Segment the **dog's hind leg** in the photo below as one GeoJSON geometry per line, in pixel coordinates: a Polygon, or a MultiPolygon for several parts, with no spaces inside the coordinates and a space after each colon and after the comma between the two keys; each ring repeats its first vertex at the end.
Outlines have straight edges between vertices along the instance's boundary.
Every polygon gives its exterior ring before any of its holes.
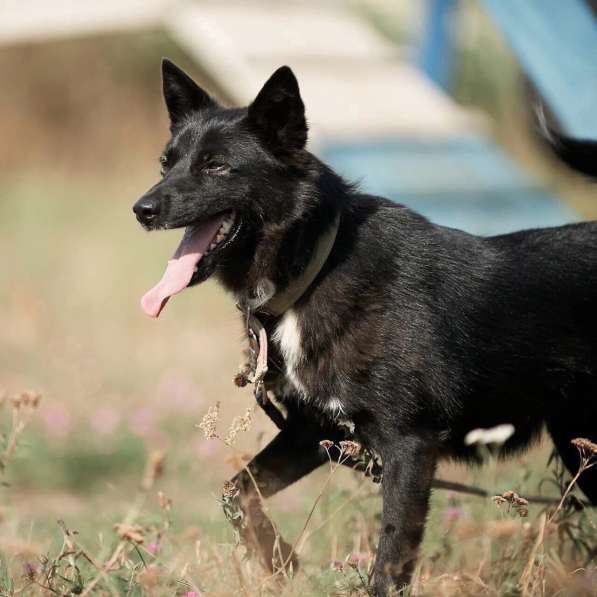
{"type": "Polygon", "coordinates": [[[271,496],[300,479],[328,460],[326,452],[318,443],[323,439],[339,440],[338,431],[325,429],[296,410],[291,410],[284,427],[265,448],[250,461],[246,467],[231,480],[232,486],[228,486],[224,500],[225,512],[239,531],[243,540],[250,550],[257,552],[266,568],[273,571],[283,566],[287,567],[292,563],[294,570],[297,566],[296,557],[291,553],[291,546],[281,538],[272,522],[263,511],[262,500],[271,496]]]}

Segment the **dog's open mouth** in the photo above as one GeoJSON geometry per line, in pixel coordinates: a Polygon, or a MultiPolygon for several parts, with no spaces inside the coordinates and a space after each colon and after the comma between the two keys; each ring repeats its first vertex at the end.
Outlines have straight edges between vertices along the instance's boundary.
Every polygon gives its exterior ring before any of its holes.
{"type": "Polygon", "coordinates": [[[158,317],[170,297],[182,291],[188,286],[201,280],[199,273],[200,262],[204,258],[212,255],[231,242],[238,229],[238,225],[235,211],[225,211],[199,224],[190,225],[186,228],[182,239],[172,258],[168,262],[167,268],[160,282],[146,293],[141,300],[141,306],[144,312],[151,317],[158,317]]]}

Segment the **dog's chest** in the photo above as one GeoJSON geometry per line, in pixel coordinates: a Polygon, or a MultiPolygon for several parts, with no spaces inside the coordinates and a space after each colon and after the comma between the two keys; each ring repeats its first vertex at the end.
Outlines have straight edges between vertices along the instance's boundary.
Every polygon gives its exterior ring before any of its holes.
{"type": "Polygon", "coordinates": [[[334,419],[347,414],[346,405],[339,388],[332,380],[334,376],[334,361],[329,352],[325,368],[317,368],[316,363],[309,359],[307,346],[313,346],[313,338],[304,338],[305,329],[295,311],[291,309],[285,313],[272,333],[271,339],[284,360],[284,369],[286,381],[300,397],[327,415],[332,415],[334,419]]]}
{"type": "Polygon", "coordinates": [[[294,310],[290,309],[284,315],[276,327],[272,337],[278,348],[284,360],[285,372],[288,380],[297,391],[304,397],[308,396],[307,389],[300,379],[299,374],[301,368],[304,363],[304,355],[302,345],[301,331],[298,319],[294,310]]]}

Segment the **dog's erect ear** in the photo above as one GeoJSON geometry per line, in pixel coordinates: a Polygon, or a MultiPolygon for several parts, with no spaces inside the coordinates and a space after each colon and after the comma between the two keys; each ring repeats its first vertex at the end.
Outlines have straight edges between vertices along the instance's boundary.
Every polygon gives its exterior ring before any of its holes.
{"type": "Polygon", "coordinates": [[[251,124],[274,149],[291,150],[301,149],[305,146],[307,138],[307,126],[304,105],[301,98],[298,83],[291,69],[287,66],[282,66],[270,77],[248,109],[248,119],[251,124]]]}
{"type": "Polygon", "coordinates": [[[162,74],[163,92],[166,105],[170,117],[172,128],[178,124],[188,115],[193,112],[198,112],[208,107],[216,105],[215,101],[202,89],[182,70],[165,57],[162,61],[162,74]]]}

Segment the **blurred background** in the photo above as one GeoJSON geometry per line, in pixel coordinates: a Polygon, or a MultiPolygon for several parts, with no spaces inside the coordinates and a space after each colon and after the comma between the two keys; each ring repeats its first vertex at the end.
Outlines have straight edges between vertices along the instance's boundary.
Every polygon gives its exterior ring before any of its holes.
{"type": "MultiPolygon", "coordinates": [[[[233,418],[252,405],[251,391],[231,384],[240,359],[241,329],[232,300],[211,282],[179,296],[157,322],[144,317],[138,299],[160,277],[180,232],[143,233],[130,210],[133,202],[159,177],[158,156],[168,137],[168,121],[161,97],[160,58],[167,55],[228,106],[248,104],[275,67],[288,63],[298,76],[311,128],[310,148],[361,188],[412,206],[436,222],[488,234],[597,217],[595,189],[548,157],[534,136],[533,106],[551,87],[536,86],[532,47],[523,73],[515,28],[504,25],[498,2],[436,0],[409,2],[402,0],[303,1],[115,0],[2,0],[0,6],[0,387],[9,397],[29,388],[41,392],[42,401],[23,434],[14,460],[4,473],[0,548],[7,559],[43,554],[63,539],[55,520],[64,519],[92,544],[128,511],[150,452],[167,455],[159,487],[174,499],[174,529],[190,545],[232,541],[217,501],[222,483],[275,432],[271,424],[257,411],[251,431],[238,438],[236,452],[205,438],[195,426],[211,405],[221,402],[219,427],[224,435],[233,418]]],[[[373,517],[380,504],[369,497],[324,528],[308,553],[327,562],[354,549],[365,520],[373,517]]],[[[272,499],[272,512],[290,536],[297,533],[324,478],[319,473],[272,499]]],[[[513,465],[499,465],[489,482],[502,491],[513,485],[534,492],[550,446],[546,443],[513,465]]],[[[361,482],[343,470],[330,494],[324,498],[322,520],[343,493],[361,482]]],[[[435,539],[442,534],[445,507],[459,497],[437,496],[435,539]]],[[[469,482],[479,474],[447,465],[438,476],[469,482]]],[[[524,25],[524,16],[511,15],[510,24],[524,25]]],[[[590,18],[591,4],[580,1],[590,18]]]]}

